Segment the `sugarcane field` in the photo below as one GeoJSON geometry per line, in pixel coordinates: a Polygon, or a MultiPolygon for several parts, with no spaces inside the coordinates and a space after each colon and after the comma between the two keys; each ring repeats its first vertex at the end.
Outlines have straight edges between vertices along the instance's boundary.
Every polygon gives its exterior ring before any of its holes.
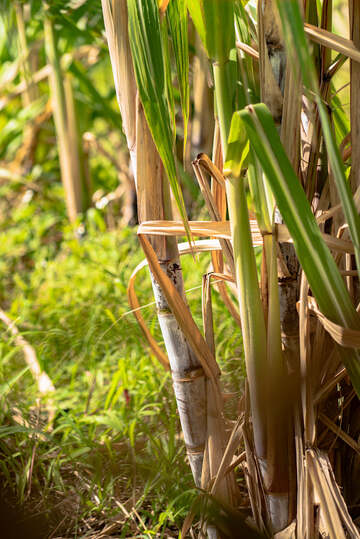
{"type": "Polygon", "coordinates": [[[0,0],[0,539],[243,539],[360,539],[360,0],[0,0]]]}

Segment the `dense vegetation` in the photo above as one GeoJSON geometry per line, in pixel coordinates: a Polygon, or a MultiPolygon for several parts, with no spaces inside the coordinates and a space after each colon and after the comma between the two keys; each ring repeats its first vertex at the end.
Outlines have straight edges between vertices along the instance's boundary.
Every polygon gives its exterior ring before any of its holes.
{"type": "Polygon", "coordinates": [[[237,534],[285,537],[358,537],[359,503],[359,361],[360,167],[359,115],[360,9],[356,1],[308,0],[133,0],[1,1],[0,28],[0,511],[8,536],[61,537],[178,537],[187,533],[215,538],[237,534]],[[135,286],[138,300],[128,285],[145,253],[151,271],[141,268],[135,286]]]}

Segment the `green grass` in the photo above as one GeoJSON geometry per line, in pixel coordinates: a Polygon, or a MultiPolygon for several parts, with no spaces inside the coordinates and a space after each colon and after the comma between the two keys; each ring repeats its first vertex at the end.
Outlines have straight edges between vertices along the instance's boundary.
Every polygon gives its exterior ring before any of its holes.
{"type": "MultiPolygon", "coordinates": [[[[5,326],[1,325],[0,363],[0,476],[3,488],[24,506],[26,512],[40,515],[47,535],[58,527],[55,536],[68,537],[91,536],[108,525],[115,537],[167,535],[177,537],[183,520],[196,494],[186,459],[170,377],[151,355],[127,303],[126,290],[130,274],[142,257],[135,231],[130,229],[107,231],[101,211],[91,209],[86,217],[87,235],[79,242],[67,224],[61,190],[56,183],[46,183],[42,192],[26,196],[26,186],[2,185],[3,195],[10,204],[3,212],[0,223],[0,305],[15,321],[22,334],[34,346],[39,361],[51,378],[56,388],[54,399],[56,412],[53,431],[47,431],[44,405],[39,418],[36,409],[37,388],[29,371],[24,371],[25,364],[21,350],[17,348],[5,326]]],[[[227,390],[238,392],[242,377],[238,334],[214,292],[214,312],[218,335],[217,346],[227,390]]],[[[200,275],[206,271],[210,257],[202,255],[195,263],[190,256],[183,260],[187,289],[201,285],[200,275]]],[[[150,281],[144,269],[137,286],[141,304],[152,303],[150,281]]],[[[201,289],[189,291],[189,302],[198,322],[201,317],[201,289]]],[[[142,312],[157,338],[161,342],[154,305],[149,305],[142,312]]]]}
{"type": "MultiPolygon", "coordinates": [[[[13,533],[24,515],[26,530],[18,535],[31,537],[30,527],[37,528],[33,537],[92,537],[105,528],[107,536],[121,537],[178,536],[179,530],[196,494],[187,461],[170,377],[151,355],[127,303],[126,288],[133,269],[143,258],[134,229],[108,230],[109,215],[121,219],[121,202],[102,210],[90,209],[84,219],[87,235],[79,242],[67,221],[53,120],[49,119],[42,124],[36,146],[21,165],[17,157],[25,142],[26,124],[42,110],[49,95],[47,82],[39,83],[41,101],[24,110],[19,95],[0,111],[0,170],[14,171],[12,180],[0,179],[0,306],[15,322],[23,336],[34,347],[39,362],[51,378],[56,388],[54,397],[55,415],[53,431],[46,430],[46,407],[44,402],[39,416],[37,409],[37,387],[25,363],[22,350],[18,349],[6,327],[0,323],[0,520],[8,515],[13,533]],[[16,508],[13,518],[9,509],[9,505],[16,508]]],[[[70,64],[81,132],[90,131],[116,160],[125,149],[107,47],[102,38],[102,19],[100,3],[90,3],[61,15],[65,3],[55,1],[53,10],[57,17],[60,53],[72,52],[84,44],[98,44],[100,61],[86,68],[78,61],[70,64]]],[[[213,293],[218,357],[223,369],[225,390],[238,392],[244,383],[239,332],[226,314],[216,292],[213,293]]],[[[187,298],[196,320],[201,325],[201,274],[206,271],[211,257],[202,254],[196,262],[188,255],[183,260],[186,289],[192,289],[187,298]]],[[[118,172],[110,160],[91,150],[89,162],[94,191],[111,192],[119,185],[118,172]]],[[[141,304],[146,305],[143,314],[158,342],[163,346],[147,271],[143,269],[136,284],[141,304]]],[[[0,79],[18,56],[15,27],[6,28],[0,16],[0,55],[4,69],[0,69],[0,79]],[[10,29],[14,38],[9,41],[10,29]]],[[[34,12],[27,26],[29,43],[42,38],[42,16],[35,2],[34,12]]],[[[188,185],[192,192],[194,215],[198,190],[191,179],[188,185]]],[[[230,416],[236,416],[236,399],[225,405],[230,416]]],[[[39,53],[39,68],[45,61],[42,47],[39,53]]],[[[18,74],[13,84],[21,82],[18,74]]]]}

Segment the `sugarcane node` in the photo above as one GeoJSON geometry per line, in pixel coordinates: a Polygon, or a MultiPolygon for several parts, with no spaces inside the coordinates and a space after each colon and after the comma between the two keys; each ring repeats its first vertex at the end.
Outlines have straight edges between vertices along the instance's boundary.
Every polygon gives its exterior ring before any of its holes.
{"type": "Polygon", "coordinates": [[[297,282],[297,280],[296,276],[287,276],[285,277],[278,277],[278,284],[281,285],[285,285],[291,282],[297,282]]]}
{"type": "Polygon", "coordinates": [[[193,447],[186,445],[186,450],[188,454],[194,455],[199,454],[203,454],[205,449],[205,445],[201,445],[193,447]]]}
{"type": "Polygon", "coordinates": [[[230,58],[228,58],[228,59],[220,61],[214,61],[212,62],[213,66],[223,66],[230,62],[230,58]]]}
{"type": "Polygon", "coordinates": [[[196,367],[185,372],[187,376],[182,376],[178,378],[176,372],[172,371],[172,373],[173,381],[177,383],[188,383],[198,378],[204,377],[205,373],[202,367],[196,367]]]}
{"type": "Polygon", "coordinates": [[[173,314],[172,311],[168,308],[157,308],[157,314],[162,317],[171,316],[172,318],[173,314]]]}
{"type": "Polygon", "coordinates": [[[175,262],[172,264],[168,264],[166,268],[166,272],[168,277],[171,279],[175,286],[177,283],[177,272],[181,271],[181,266],[175,262]]]}

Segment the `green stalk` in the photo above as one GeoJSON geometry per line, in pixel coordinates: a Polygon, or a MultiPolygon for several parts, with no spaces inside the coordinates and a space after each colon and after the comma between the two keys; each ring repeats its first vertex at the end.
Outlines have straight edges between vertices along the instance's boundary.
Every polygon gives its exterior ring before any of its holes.
{"type": "Polygon", "coordinates": [[[259,462],[265,489],[270,522],[273,531],[278,531],[284,528],[288,521],[288,497],[289,487],[288,442],[289,409],[286,391],[286,372],[281,343],[280,309],[277,268],[276,242],[272,234],[274,203],[263,175],[259,170],[255,154],[249,151],[244,127],[235,114],[231,125],[225,170],[229,187],[227,191],[233,242],[245,355],[249,383],[251,407],[253,417],[254,439],[256,452],[259,462]],[[245,159],[250,160],[249,171],[250,191],[253,197],[258,223],[264,234],[263,256],[265,263],[265,273],[267,302],[261,302],[245,192],[244,181],[240,179],[245,159]],[[267,323],[263,317],[265,308],[267,323]]]}
{"type": "MultiPolygon", "coordinates": [[[[282,393],[278,391],[283,383],[284,366],[281,351],[281,341],[280,324],[272,321],[269,330],[275,334],[267,333],[257,274],[257,269],[251,234],[244,179],[240,176],[243,162],[247,155],[247,146],[245,138],[240,149],[240,157],[237,166],[237,175],[230,174],[227,179],[226,188],[234,255],[235,266],[247,376],[249,385],[255,448],[266,493],[270,525],[274,531],[279,531],[286,526],[288,519],[288,470],[286,454],[287,450],[287,431],[280,433],[277,412],[282,406],[269,406],[269,397],[279,404],[282,393]],[[275,428],[275,435],[270,431],[275,428]]],[[[228,34],[229,30],[227,26],[222,33],[218,30],[213,42],[210,33],[207,34],[207,48],[213,59],[216,105],[219,122],[223,155],[229,158],[228,140],[230,133],[236,84],[236,72],[232,70],[232,64],[229,60],[230,50],[234,45],[229,39],[228,34]]],[[[271,268],[271,275],[276,277],[272,281],[270,316],[279,315],[279,303],[276,267],[272,240],[266,240],[265,249],[271,268]]],[[[205,22],[214,28],[214,21],[219,18],[225,3],[216,4],[211,1],[204,3],[205,22]]],[[[258,185],[254,185],[260,198],[259,214],[263,222],[269,226],[268,203],[265,193],[266,190],[261,180],[258,185]]],[[[232,27],[234,27],[234,12],[232,11],[232,27]]],[[[229,12],[230,2],[225,2],[229,12]]]]}
{"type": "MultiPolygon", "coordinates": [[[[264,399],[265,394],[266,350],[266,330],[258,283],[256,263],[252,241],[246,197],[244,179],[242,178],[228,177],[226,184],[226,188],[233,246],[237,285],[241,319],[245,358],[250,391],[250,396],[253,418],[255,447],[259,458],[266,458],[266,413],[264,399]]],[[[228,143],[232,114],[232,101],[233,91],[227,71],[228,63],[219,63],[214,64],[215,96],[220,128],[223,155],[227,155],[228,143]]]]}
{"type": "Polygon", "coordinates": [[[244,182],[242,178],[229,177],[226,186],[234,254],[234,259],[243,338],[247,375],[249,383],[251,405],[256,453],[259,459],[266,459],[266,415],[266,390],[267,378],[265,374],[267,370],[266,335],[265,323],[258,282],[256,262],[252,242],[244,182]]]}
{"type": "MultiPolygon", "coordinates": [[[[288,436],[290,415],[291,409],[287,386],[287,376],[285,360],[282,348],[278,272],[277,243],[274,234],[269,234],[264,237],[263,253],[266,259],[268,283],[267,347],[267,404],[271,406],[271,413],[268,413],[268,420],[267,424],[268,432],[267,444],[268,488],[270,492],[280,494],[289,492],[289,471],[288,436]]],[[[279,529],[285,525],[288,514],[284,513],[284,523],[280,513],[279,529]]],[[[278,512],[270,510],[270,515],[273,525],[278,512]]]]}
{"type": "MultiPolygon", "coordinates": [[[[273,493],[287,493],[289,489],[288,442],[289,408],[289,401],[286,389],[287,385],[286,378],[287,374],[285,360],[282,348],[282,340],[278,275],[278,262],[273,218],[275,207],[274,199],[256,156],[255,152],[249,152],[250,161],[248,168],[249,185],[258,224],[264,235],[263,256],[264,269],[262,286],[263,306],[266,320],[267,338],[267,375],[266,402],[271,404],[271,412],[267,414],[267,486],[268,490],[273,493]]],[[[277,511],[270,511],[270,515],[273,525],[277,511]]],[[[278,523],[280,528],[286,521],[278,523]]]]}
{"type": "Polygon", "coordinates": [[[68,132],[68,136],[71,147],[71,156],[72,170],[74,178],[77,178],[80,190],[80,200],[81,206],[80,211],[83,212],[91,205],[91,197],[92,191],[91,184],[90,169],[88,169],[88,177],[86,180],[85,169],[85,162],[82,138],[80,134],[79,120],[73,91],[72,78],[68,73],[64,78],[64,86],[66,105],[68,132]]]}

